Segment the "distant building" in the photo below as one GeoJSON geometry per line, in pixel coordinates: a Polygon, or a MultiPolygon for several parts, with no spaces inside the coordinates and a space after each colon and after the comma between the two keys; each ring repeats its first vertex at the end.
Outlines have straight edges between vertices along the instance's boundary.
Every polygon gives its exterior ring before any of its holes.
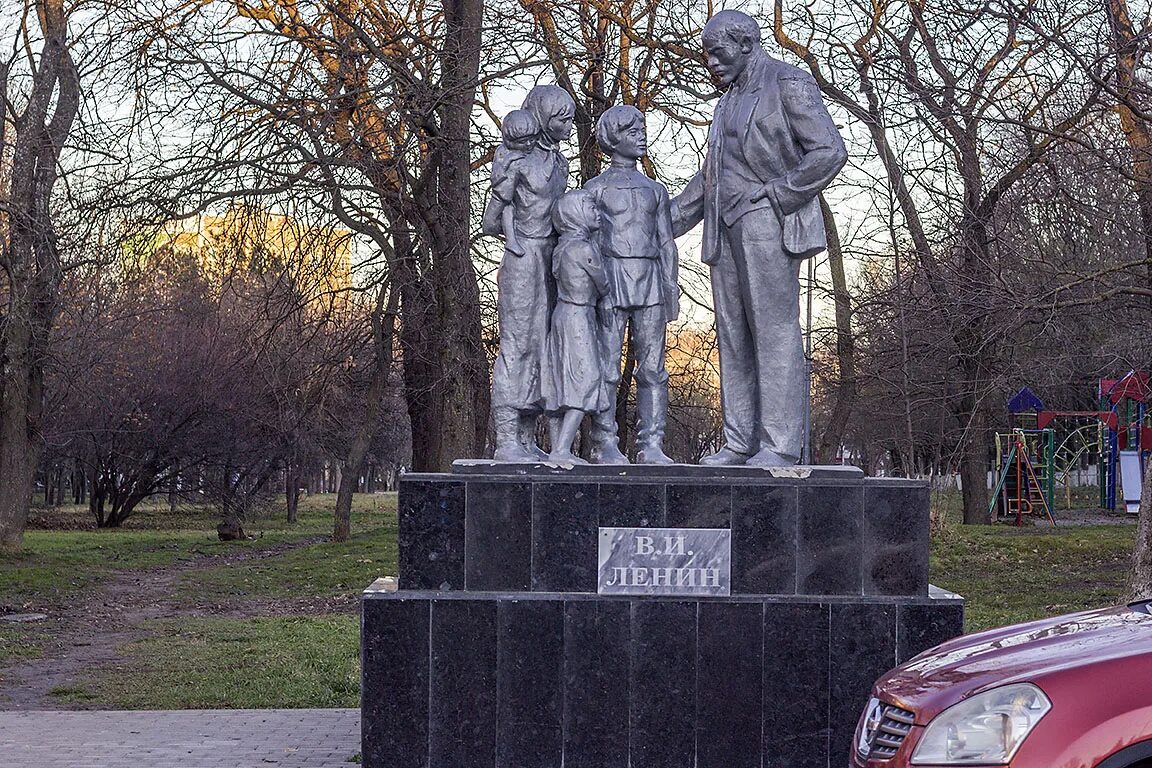
{"type": "Polygon", "coordinates": [[[237,205],[221,214],[203,214],[168,223],[162,229],[156,245],[145,258],[159,258],[170,267],[194,266],[201,277],[210,285],[219,289],[231,280],[267,276],[290,280],[296,290],[303,291],[310,300],[346,294],[352,286],[351,267],[351,231],[336,228],[308,225],[287,216],[237,205]],[[191,264],[184,260],[191,256],[191,264]]]}

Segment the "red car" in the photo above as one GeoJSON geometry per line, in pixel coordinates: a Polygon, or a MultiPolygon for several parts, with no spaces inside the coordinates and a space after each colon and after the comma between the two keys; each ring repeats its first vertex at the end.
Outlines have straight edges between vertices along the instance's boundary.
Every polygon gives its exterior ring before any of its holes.
{"type": "Polygon", "coordinates": [[[1015,768],[1152,768],[1152,601],[1069,615],[996,629],[954,639],[927,651],[886,674],[875,684],[856,731],[849,764],[858,768],[903,768],[907,766],[1011,766],[1015,768]]]}

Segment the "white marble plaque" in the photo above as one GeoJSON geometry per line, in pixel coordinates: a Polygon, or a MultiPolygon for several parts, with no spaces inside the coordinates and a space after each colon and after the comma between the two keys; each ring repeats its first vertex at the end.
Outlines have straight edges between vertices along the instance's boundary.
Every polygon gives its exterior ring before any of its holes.
{"type": "Polygon", "coordinates": [[[599,545],[598,593],[629,595],[684,595],[729,596],[731,587],[731,531],[727,529],[635,528],[599,528],[599,545]]]}

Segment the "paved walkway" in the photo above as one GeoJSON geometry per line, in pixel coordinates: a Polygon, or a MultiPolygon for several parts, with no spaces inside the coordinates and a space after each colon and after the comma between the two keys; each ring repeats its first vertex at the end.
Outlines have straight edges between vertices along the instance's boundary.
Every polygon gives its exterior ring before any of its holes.
{"type": "Polygon", "coordinates": [[[360,752],[359,710],[351,709],[305,710],[74,711],[0,712],[0,767],[13,768],[353,768],[349,759],[360,752]]]}

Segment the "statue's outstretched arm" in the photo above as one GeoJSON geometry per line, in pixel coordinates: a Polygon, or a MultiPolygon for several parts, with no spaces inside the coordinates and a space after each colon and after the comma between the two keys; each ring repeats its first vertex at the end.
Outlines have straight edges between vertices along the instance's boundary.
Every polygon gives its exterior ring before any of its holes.
{"type": "Polygon", "coordinates": [[[703,171],[699,171],[689,182],[681,194],[671,199],[670,204],[671,232],[674,237],[678,237],[689,231],[703,220],[704,202],[704,194],[703,171]]]}

